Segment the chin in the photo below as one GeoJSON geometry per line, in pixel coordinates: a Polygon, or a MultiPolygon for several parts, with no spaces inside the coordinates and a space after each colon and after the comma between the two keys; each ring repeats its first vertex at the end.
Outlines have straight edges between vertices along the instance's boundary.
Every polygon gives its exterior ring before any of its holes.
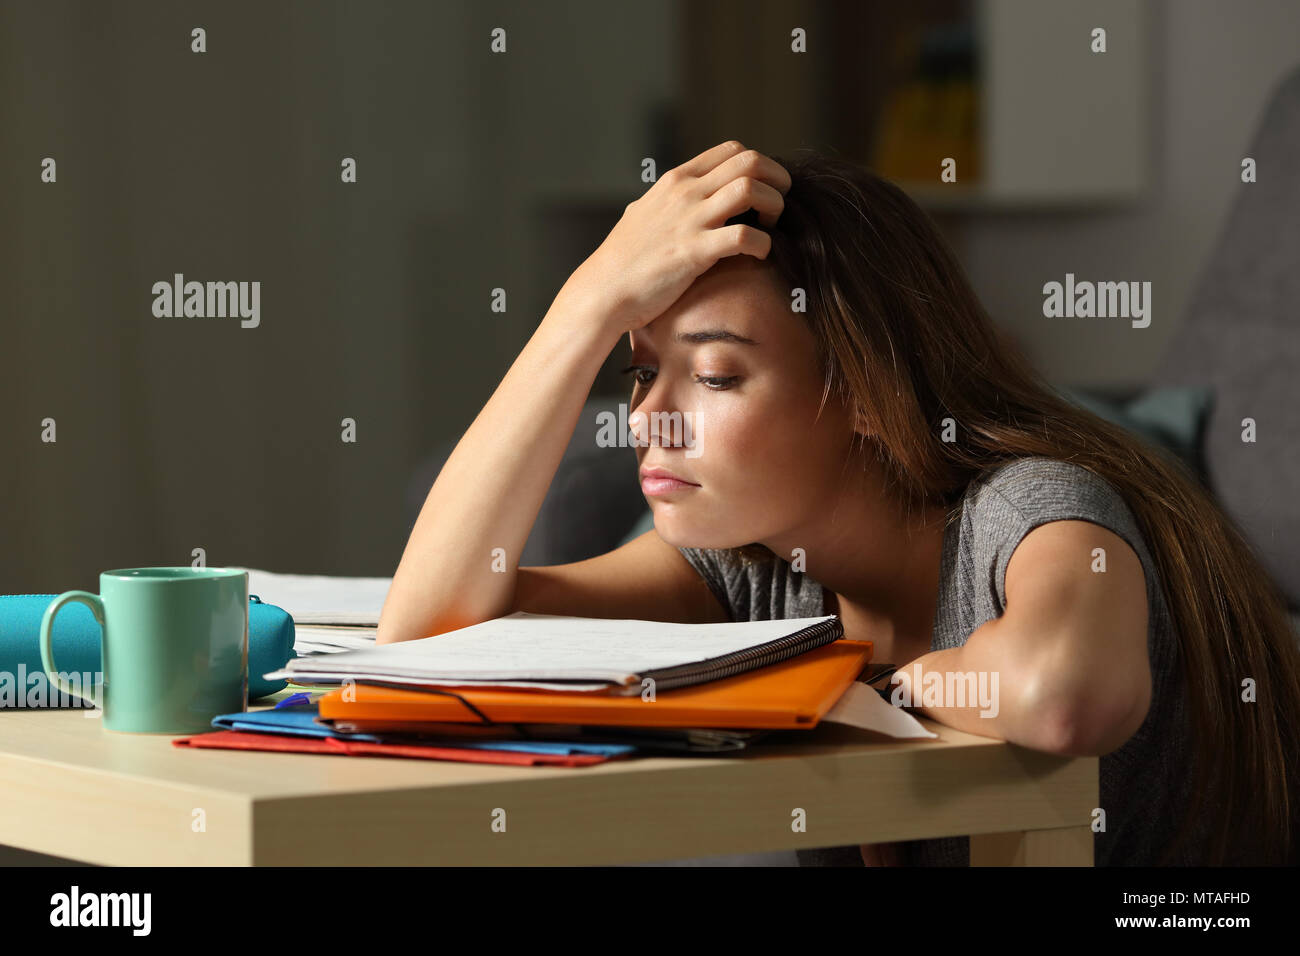
{"type": "Polygon", "coordinates": [[[676,522],[662,520],[656,514],[654,525],[656,531],[661,540],[673,547],[699,547],[692,541],[690,533],[684,534],[676,527],[676,522]]]}
{"type": "Polygon", "coordinates": [[[742,546],[753,541],[752,532],[729,533],[703,529],[697,524],[691,524],[678,517],[666,517],[656,511],[655,516],[655,529],[659,536],[665,543],[677,548],[694,548],[712,550],[725,550],[742,546]]]}

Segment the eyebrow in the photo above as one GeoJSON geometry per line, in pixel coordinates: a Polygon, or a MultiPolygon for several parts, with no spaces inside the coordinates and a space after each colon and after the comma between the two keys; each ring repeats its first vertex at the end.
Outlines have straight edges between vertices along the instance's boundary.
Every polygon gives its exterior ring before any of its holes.
{"type": "Polygon", "coordinates": [[[739,335],[724,328],[714,328],[691,332],[679,332],[674,337],[674,341],[692,344],[701,344],[714,341],[723,341],[746,345],[758,345],[758,341],[739,335]]]}

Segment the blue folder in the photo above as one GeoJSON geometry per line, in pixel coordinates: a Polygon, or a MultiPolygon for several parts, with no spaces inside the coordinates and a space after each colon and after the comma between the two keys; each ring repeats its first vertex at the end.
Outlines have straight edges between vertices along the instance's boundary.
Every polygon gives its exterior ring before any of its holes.
{"type": "MultiPolygon", "coordinates": [[[[317,722],[318,706],[313,703],[276,707],[271,709],[219,715],[211,722],[216,729],[261,733],[329,738],[375,743],[398,742],[417,745],[423,742],[406,738],[368,734],[343,734],[317,722]]],[[[491,741],[449,739],[438,741],[438,745],[459,747],[561,755],[578,754],[599,754],[613,757],[633,753],[637,749],[635,745],[524,740],[491,741]]]]}

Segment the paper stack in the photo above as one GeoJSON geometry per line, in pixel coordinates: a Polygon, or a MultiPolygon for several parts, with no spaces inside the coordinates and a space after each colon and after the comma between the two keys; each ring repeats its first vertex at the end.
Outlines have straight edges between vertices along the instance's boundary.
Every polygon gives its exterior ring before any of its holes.
{"type": "Polygon", "coordinates": [[[250,592],[289,611],[297,623],[296,660],[264,677],[333,689],[314,700],[306,692],[272,710],[219,717],[216,732],[176,741],[178,745],[579,766],[636,753],[712,753],[740,749],[772,731],[813,729],[824,719],[896,737],[934,736],[858,679],[870,661],[871,643],[845,640],[837,616],[718,624],[684,624],[517,613],[429,638],[382,646],[374,644],[375,625],[391,579],[283,575],[250,569],[250,592]]]}

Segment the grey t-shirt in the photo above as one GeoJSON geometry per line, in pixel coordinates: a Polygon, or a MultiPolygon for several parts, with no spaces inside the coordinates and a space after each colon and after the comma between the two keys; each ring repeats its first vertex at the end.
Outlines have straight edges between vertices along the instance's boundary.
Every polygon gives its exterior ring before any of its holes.
{"type": "MultiPolygon", "coordinates": [[[[1152,704],[1142,727],[1120,749],[1099,758],[1099,791],[1107,829],[1094,837],[1095,865],[1154,865],[1161,849],[1170,841],[1184,806],[1190,732],[1177,641],[1151,556],[1130,508],[1108,482],[1081,466],[1056,459],[1033,457],[1015,460],[988,471],[968,486],[960,506],[960,518],[949,523],[944,533],[939,596],[931,650],[960,647],[977,627],[1005,612],[1005,572],[1014,549],[1033,528],[1054,520],[1083,519],[1109,529],[1129,544],[1139,557],[1146,576],[1148,607],[1148,651],[1153,684],[1152,704]]],[[[679,549],[706,581],[733,620],[762,620],[824,615],[823,587],[779,557],[745,565],[729,550],[679,549]]],[[[903,845],[903,862],[908,865],[969,865],[968,836],[909,841],[903,845]]],[[[798,850],[799,865],[862,865],[857,846],[798,850]]],[[[1195,864],[1186,852],[1174,863],[1195,864]]],[[[1203,838],[1206,821],[1201,821],[1198,839],[1203,838]]]]}

